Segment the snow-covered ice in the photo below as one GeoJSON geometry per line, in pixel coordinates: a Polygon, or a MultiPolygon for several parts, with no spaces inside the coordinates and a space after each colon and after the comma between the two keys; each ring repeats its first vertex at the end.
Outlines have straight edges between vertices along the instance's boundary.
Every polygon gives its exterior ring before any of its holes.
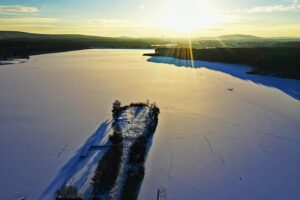
{"type": "Polygon", "coordinates": [[[164,188],[168,199],[263,199],[300,199],[299,183],[300,179],[300,104],[298,96],[300,89],[300,81],[261,76],[241,77],[240,68],[231,64],[231,71],[225,71],[220,63],[202,63],[202,68],[180,68],[172,61],[154,61],[141,55],[148,50],[85,50],[80,51],[34,56],[24,64],[0,65],[0,144],[1,148],[0,163],[0,188],[1,199],[12,199],[23,195],[36,199],[50,188],[60,175],[65,176],[64,167],[76,157],[80,149],[103,122],[110,118],[112,102],[117,99],[125,104],[149,99],[156,102],[161,110],[158,126],[153,138],[153,143],[146,162],[146,173],[138,199],[155,199],[159,188],[164,188]]]}

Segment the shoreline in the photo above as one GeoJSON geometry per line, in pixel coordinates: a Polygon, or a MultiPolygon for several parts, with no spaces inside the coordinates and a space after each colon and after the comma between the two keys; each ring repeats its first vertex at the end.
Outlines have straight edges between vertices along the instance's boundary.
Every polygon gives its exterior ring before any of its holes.
{"type": "Polygon", "coordinates": [[[25,63],[31,58],[27,57],[29,58],[15,58],[0,60],[0,65],[4,65],[19,64],[25,63]]]}
{"type": "Polygon", "coordinates": [[[255,74],[264,75],[282,78],[287,78],[291,79],[300,80],[300,70],[299,66],[300,60],[298,57],[297,52],[300,52],[300,48],[288,47],[280,47],[268,48],[222,48],[206,49],[172,48],[156,48],[154,53],[146,53],[142,56],[158,57],[156,56],[167,57],[190,61],[192,60],[197,61],[201,61],[218,62],[228,64],[237,64],[251,66],[252,70],[248,71],[247,74],[255,74]]]}
{"type": "Polygon", "coordinates": [[[28,61],[31,57],[32,56],[46,55],[51,54],[64,53],[76,51],[95,50],[103,50],[107,49],[108,50],[156,50],[153,48],[116,48],[110,47],[112,48],[98,47],[95,47],[91,48],[76,49],[68,50],[57,51],[41,52],[37,52],[22,56],[2,57],[4,58],[0,59],[0,65],[16,64],[23,63],[25,62],[19,62],[17,63],[14,61],[19,60],[23,60],[28,61]]]}

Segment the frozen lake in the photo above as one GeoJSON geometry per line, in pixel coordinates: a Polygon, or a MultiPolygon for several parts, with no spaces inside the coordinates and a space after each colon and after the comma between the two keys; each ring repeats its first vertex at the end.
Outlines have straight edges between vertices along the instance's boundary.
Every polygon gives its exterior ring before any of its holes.
{"type": "Polygon", "coordinates": [[[0,65],[0,189],[1,199],[13,199],[23,195],[35,200],[49,185],[79,148],[99,127],[102,122],[110,119],[112,102],[117,99],[125,104],[148,99],[157,103],[161,111],[157,128],[146,164],[146,172],[139,196],[141,200],[156,199],[157,189],[164,189],[168,199],[199,199],[212,200],[227,199],[248,200],[283,199],[296,200],[300,199],[299,185],[300,181],[300,81],[253,75],[245,75],[246,67],[214,63],[202,62],[195,63],[196,68],[184,67],[191,65],[174,59],[142,57],[142,54],[150,50],[86,50],[80,51],[34,56],[26,64],[0,65]]]}

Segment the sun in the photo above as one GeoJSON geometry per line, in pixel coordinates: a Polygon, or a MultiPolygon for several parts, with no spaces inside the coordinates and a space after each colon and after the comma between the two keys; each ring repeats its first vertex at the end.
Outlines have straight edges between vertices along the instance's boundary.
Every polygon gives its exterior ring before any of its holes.
{"type": "Polygon", "coordinates": [[[160,19],[162,27],[178,33],[185,33],[187,34],[191,32],[196,29],[202,29],[207,28],[219,22],[220,21],[219,17],[216,12],[213,8],[207,1],[201,0],[172,0],[168,6],[164,11],[160,19]]]}

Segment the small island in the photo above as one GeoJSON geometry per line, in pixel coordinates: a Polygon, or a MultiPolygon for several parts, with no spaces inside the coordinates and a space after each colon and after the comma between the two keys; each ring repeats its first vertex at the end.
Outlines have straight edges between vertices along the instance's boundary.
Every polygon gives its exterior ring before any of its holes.
{"type": "MultiPolygon", "coordinates": [[[[113,132],[108,136],[108,140],[106,144],[101,146],[103,151],[105,151],[98,164],[90,181],[90,184],[84,194],[80,193],[75,185],[66,184],[57,191],[56,196],[56,200],[69,199],[84,199],[87,195],[89,199],[137,199],[140,188],[145,172],[145,168],[144,164],[146,160],[147,154],[151,146],[152,138],[158,123],[158,117],[160,110],[155,103],[150,103],[149,101],[137,103],[133,103],[123,106],[120,101],[116,100],[113,104],[112,113],[113,118],[111,127],[113,132]]],[[[81,155],[81,159],[85,159],[91,149],[101,148],[100,146],[90,145],[84,149],[81,155]]]]}

